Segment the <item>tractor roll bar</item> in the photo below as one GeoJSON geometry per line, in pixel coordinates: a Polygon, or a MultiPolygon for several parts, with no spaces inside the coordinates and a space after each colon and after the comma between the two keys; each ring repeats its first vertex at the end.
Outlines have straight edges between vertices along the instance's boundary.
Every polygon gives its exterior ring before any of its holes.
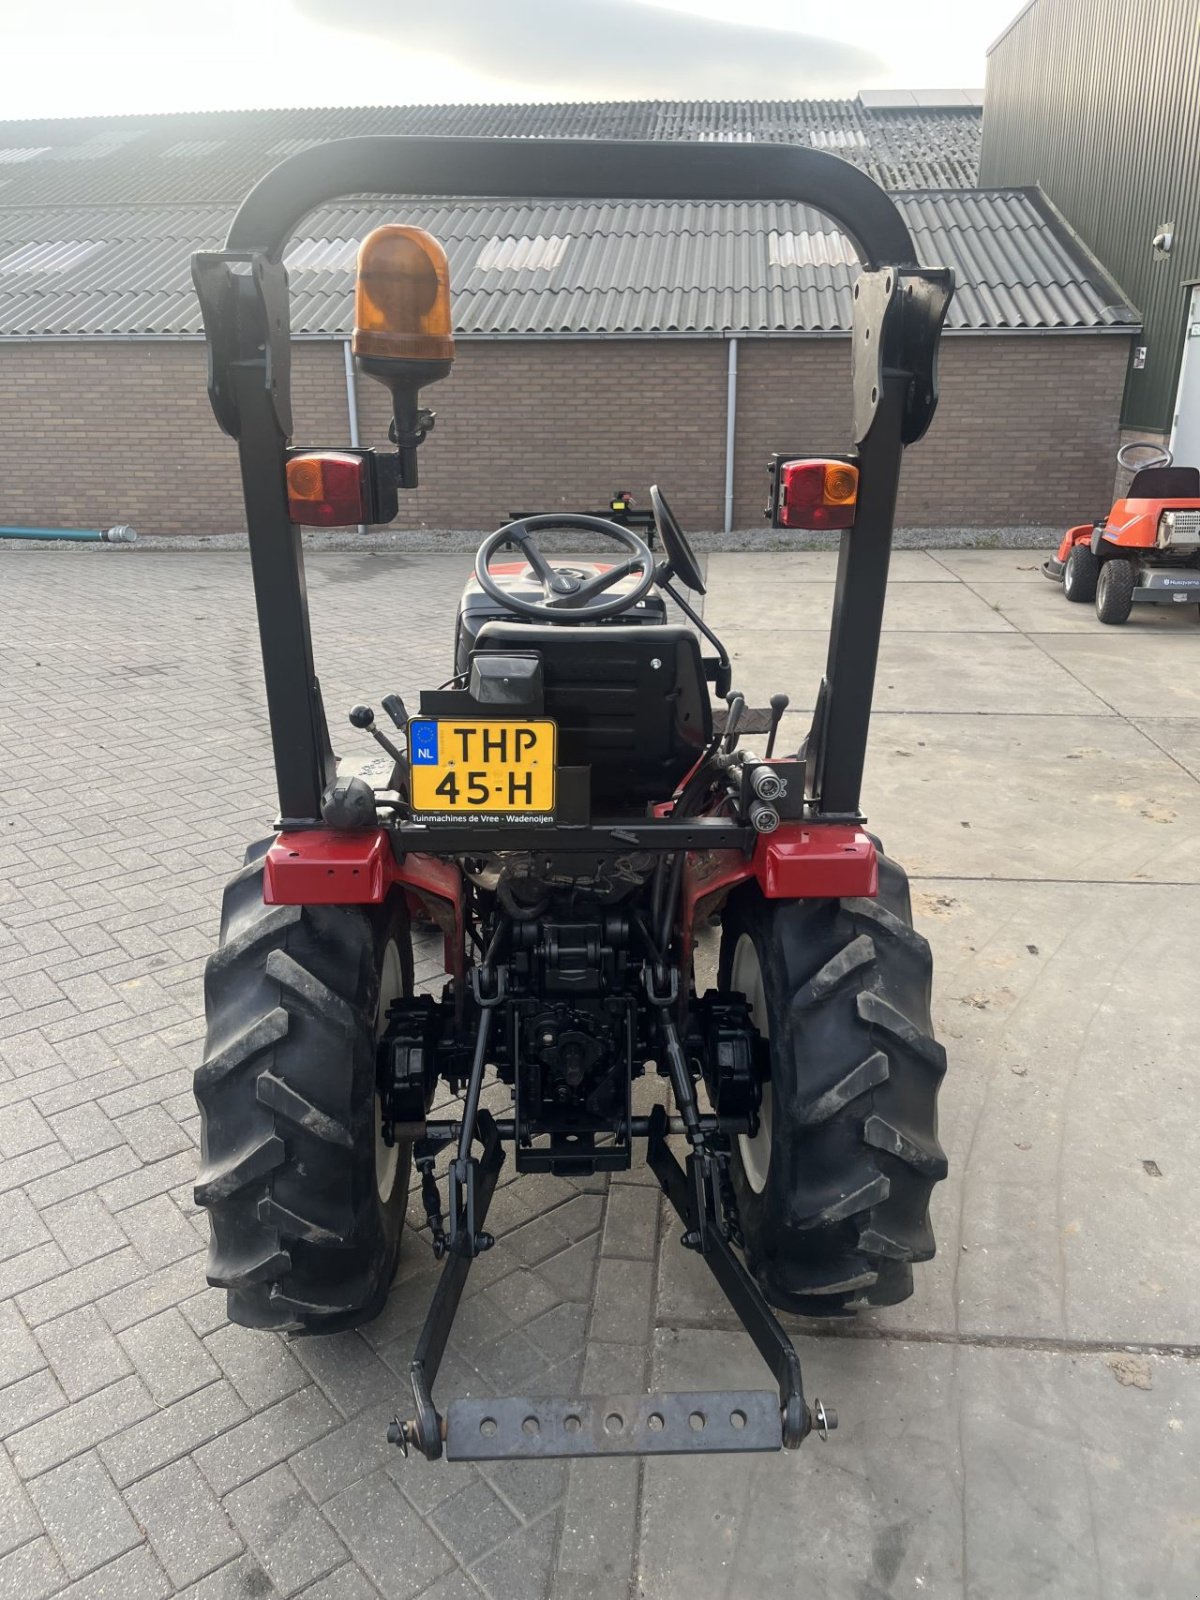
{"type": "Polygon", "coordinates": [[[917,265],[909,230],[892,201],[866,174],[836,156],[785,145],[716,146],[705,143],[400,136],[365,136],[335,141],[296,154],[269,171],[249,193],[231,222],[226,249],[261,251],[278,260],[302,217],[319,204],[348,194],[583,199],[775,200],[807,203],[827,215],[852,239],[864,268],[917,265]]]}
{"type": "MultiPolygon", "coordinates": [[[[256,183],[234,216],[224,251],[198,252],[192,262],[209,351],[208,391],[219,425],[238,442],[282,826],[320,825],[322,794],[334,775],[335,764],[314,664],[299,530],[289,519],[284,469],[291,432],[289,289],[281,257],[299,221],[316,206],[345,195],[686,200],[769,200],[809,204],[824,213],[852,240],[864,267],[854,290],[852,349],[853,431],[861,477],[855,526],[841,535],[826,677],[809,741],[808,765],[814,821],[857,818],[903,448],[923,436],[936,407],[936,349],[953,286],[949,269],[919,267],[910,233],[890,197],[860,170],[833,155],[782,145],[370,136],[317,145],[282,162],[256,183]]],[[[800,454],[815,441],[780,441],[800,454]]]]}

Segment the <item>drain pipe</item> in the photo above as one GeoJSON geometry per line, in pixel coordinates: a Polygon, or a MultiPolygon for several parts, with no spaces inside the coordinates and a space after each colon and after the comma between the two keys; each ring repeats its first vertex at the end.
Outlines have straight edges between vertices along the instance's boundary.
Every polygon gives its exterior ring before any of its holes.
{"type": "Polygon", "coordinates": [[[725,464],[724,531],[729,534],[733,527],[735,448],[737,408],[738,354],[738,338],[730,337],[728,341],[727,382],[727,408],[725,464]]]}
{"type": "Polygon", "coordinates": [[[59,529],[13,526],[0,528],[0,538],[61,542],[101,542],[113,544],[136,542],[137,533],[129,525],[117,525],[106,530],[59,529]]]}
{"type": "MultiPolygon", "coordinates": [[[[351,448],[360,448],[360,437],[356,373],[351,341],[345,339],[343,346],[346,391],[351,448]]],[[[368,531],[366,525],[359,523],[356,531],[363,536],[368,531]]]]}

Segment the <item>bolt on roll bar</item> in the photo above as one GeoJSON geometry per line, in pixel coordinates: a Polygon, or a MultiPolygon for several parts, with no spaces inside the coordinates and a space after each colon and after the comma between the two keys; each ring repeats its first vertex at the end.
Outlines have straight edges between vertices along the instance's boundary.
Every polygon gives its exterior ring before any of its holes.
{"type": "Polygon", "coordinates": [[[656,200],[766,200],[806,203],[830,217],[851,240],[865,268],[855,287],[853,337],[854,436],[861,475],[856,523],[841,538],[822,715],[811,736],[820,753],[817,821],[857,817],[902,452],[925,433],[936,407],[936,349],[953,285],[949,269],[919,267],[910,233],[890,197],[862,171],[833,155],[784,145],[370,136],[316,146],[282,162],[255,184],[233,219],[224,251],[199,253],[192,261],[209,350],[209,394],[219,424],[238,441],[282,823],[301,826],[319,822],[322,793],[334,776],[334,761],[313,661],[299,528],[289,521],[284,469],[291,430],[289,292],[281,257],[299,221],[316,206],[345,195],[656,200]]]}

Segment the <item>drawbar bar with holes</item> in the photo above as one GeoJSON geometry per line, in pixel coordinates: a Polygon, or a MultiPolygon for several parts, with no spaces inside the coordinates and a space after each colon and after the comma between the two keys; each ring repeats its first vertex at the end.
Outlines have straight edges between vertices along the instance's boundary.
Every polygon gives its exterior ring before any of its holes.
{"type": "Polygon", "coordinates": [[[782,1425],[779,1395],[771,1390],[676,1392],[653,1395],[546,1398],[459,1399],[451,1402],[446,1413],[445,1455],[448,1460],[535,1459],[561,1457],[776,1451],[782,1448],[782,1425]]]}

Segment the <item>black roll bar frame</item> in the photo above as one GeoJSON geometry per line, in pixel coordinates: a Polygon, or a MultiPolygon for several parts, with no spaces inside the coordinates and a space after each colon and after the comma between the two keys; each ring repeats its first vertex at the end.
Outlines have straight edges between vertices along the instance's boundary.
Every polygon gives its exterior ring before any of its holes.
{"type": "Polygon", "coordinates": [[[193,271],[208,344],[208,390],[217,421],[238,443],[280,810],[279,826],[312,826],[320,822],[322,795],[336,771],[313,655],[299,528],[289,520],[284,467],[291,431],[289,290],[281,257],[298,223],[313,208],[344,195],[651,200],[770,200],[808,204],[828,216],[853,242],[864,269],[855,287],[852,341],[853,429],[861,478],[855,527],[841,535],[827,667],[824,728],[814,730],[814,746],[822,751],[815,820],[858,814],[903,448],[923,436],[937,407],[936,352],[954,281],[948,268],[921,268],[907,227],[891,198],[863,172],[832,154],[782,145],[370,136],[319,145],[283,161],[254,186],[233,218],[224,250],[194,255],[193,271]]]}

